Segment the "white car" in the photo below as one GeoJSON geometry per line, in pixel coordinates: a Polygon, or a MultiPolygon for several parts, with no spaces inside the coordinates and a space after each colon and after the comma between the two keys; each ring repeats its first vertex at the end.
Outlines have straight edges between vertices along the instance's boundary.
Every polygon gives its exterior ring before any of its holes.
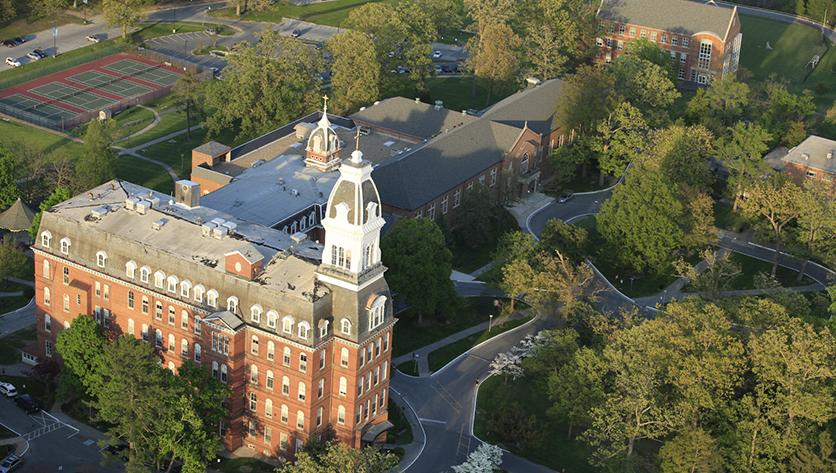
{"type": "Polygon", "coordinates": [[[432,55],[433,60],[434,59],[437,59],[441,58],[442,54],[443,53],[439,50],[435,50],[432,55]]]}
{"type": "Polygon", "coordinates": [[[14,397],[18,394],[15,387],[11,383],[0,382],[0,394],[4,395],[8,397],[14,397]]]}
{"type": "Polygon", "coordinates": [[[95,43],[99,43],[101,40],[96,34],[93,34],[86,36],[86,39],[91,42],[95,43]]]}
{"type": "Polygon", "coordinates": [[[7,57],[5,60],[5,64],[12,67],[20,67],[21,63],[17,60],[11,57],[7,57]]]}

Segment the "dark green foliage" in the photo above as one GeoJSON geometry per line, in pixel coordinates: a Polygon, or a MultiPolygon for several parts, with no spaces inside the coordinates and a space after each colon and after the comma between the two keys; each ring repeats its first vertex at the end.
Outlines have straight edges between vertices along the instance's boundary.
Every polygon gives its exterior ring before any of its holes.
{"type": "Polygon", "coordinates": [[[0,147],[0,210],[4,210],[11,206],[21,194],[16,182],[15,163],[10,152],[3,147],[0,147]]]}

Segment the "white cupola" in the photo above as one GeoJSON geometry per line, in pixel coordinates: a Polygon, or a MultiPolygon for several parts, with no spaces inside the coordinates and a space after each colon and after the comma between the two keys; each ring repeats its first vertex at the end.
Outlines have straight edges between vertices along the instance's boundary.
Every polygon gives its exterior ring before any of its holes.
{"type": "Polygon", "coordinates": [[[363,159],[363,153],[357,149],[351,154],[351,159],[344,161],[340,167],[340,176],[333,188],[328,200],[325,217],[322,222],[325,232],[325,238],[322,265],[333,273],[343,274],[354,279],[368,270],[380,265],[380,232],[385,222],[383,218],[379,194],[371,177],[372,171],[371,163],[363,159]]]}
{"type": "Polygon", "coordinates": [[[316,168],[326,172],[334,170],[339,166],[340,160],[340,141],[338,135],[333,129],[327,115],[327,104],[328,96],[323,97],[324,102],[322,116],[318,123],[317,127],[312,131],[308,138],[306,149],[306,157],[305,161],[307,166],[316,168]]]}

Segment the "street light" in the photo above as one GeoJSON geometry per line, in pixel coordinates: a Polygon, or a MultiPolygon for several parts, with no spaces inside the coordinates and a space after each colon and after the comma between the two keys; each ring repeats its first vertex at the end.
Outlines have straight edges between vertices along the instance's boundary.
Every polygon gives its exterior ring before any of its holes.
{"type": "Polygon", "coordinates": [[[489,317],[489,327],[488,332],[490,332],[492,328],[492,322],[493,314],[490,314],[489,317]]]}

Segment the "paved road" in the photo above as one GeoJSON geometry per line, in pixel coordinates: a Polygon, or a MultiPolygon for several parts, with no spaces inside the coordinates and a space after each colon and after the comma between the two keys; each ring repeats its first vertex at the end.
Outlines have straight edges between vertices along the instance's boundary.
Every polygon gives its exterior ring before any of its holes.
{"type": "Polygon", "coordinates": [[[554,201],[530,216],[527,223],[527,231],[539,237],[545,226],[548,221],[555,218],[565,221],[585,215],[593,214],[598,212],[603,202],[611,196],[612,190],[606,190],[604,191],[581,195],[577,195],[572,199],[565,203],[561,203],[554,201]]]}
{"type": "MultiPolygon", "coordinates": [[[[508,350],[527,335],[552,326],[550,321],[539,318],[519,328],[497,336],[429,377],[413,378],[395,372],[390,387],[402,396],[415,411],[426,436],[426,443],[420,455],[405,471],[410,472],[439,472],[450,471],[451,466],[463,463],[469,453],[477,448],[480,443],[472,434],[477,379],[485,379],[490,372],[489,363],[497,354],[508,350]]],[[[534,473],[552,471],[507,452],[503,458],[503,469],[512,473],[534,473]]]]}
{"type": "MultiPolygon", "coordinates": [[[[118,37],[121,33],[120,28],[110,28],[102,16],[91,17],[92,23],[87,25],[75,24],[68,24],[57,27],[58,33],[55,47],[53,47],[52,29],[26,35],[27,42],[11,49],[0,45],[0,54],[2,58],[11,57],[18,59],[24,65],[32,61],[24,56],[35,48],[44,50],[49,55],[71,51],[92,44],[84,38],[91,34],[97,34],[104,39],[118,37]]],[[[0,70],[11,68],[3,62],[0,66],[0,70]]]]}
{"type": "Polygon", "coordinates": [[[26,306],[0,316],[0,337],[2,337],[35,324],[35,308],[34,297],[26,306]]]}

